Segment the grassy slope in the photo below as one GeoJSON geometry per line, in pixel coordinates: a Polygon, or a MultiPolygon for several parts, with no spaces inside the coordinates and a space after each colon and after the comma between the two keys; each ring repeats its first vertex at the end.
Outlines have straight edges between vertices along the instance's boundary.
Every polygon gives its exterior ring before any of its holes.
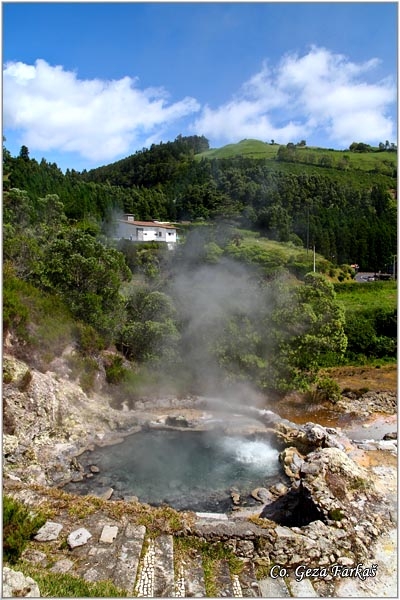
{"type": "MultiPolygon", "coordinates": [[[[332,165],[334,169],[338,168],[338,164],[345,156],[348,162],[348,167],[351,171],[376,172],[388,173],[397,163],[397,152],[379,152],[359,153],[304,146],[306,147],[296,147],[296,153],[299,163],[287,163],[279,162],[279,167],[284,169],[287,165],[292,172],[297,170],[298,165],[302,165],[303,171],[305,165],[310,169],[317,169],[318,174],[326,168],[318,166],[319,160],[323,157],[327,157],[332,161],[332,165]]],[[[265,159],[274,163],[280,146],[277,144],[266,143],[259,140],[247,139],[234,144],[230,144],[216,149],[211,149],[195,156],[199,160],[203,158],[212,159],[216,159],[233,158],[239,156],[247,158],[256,158],[265,159]]],[[[326,170],[331,171],[330,167],[326,170]]]]}
{"type": "Polygon", "coordinates": [[[397,308],[397,281],[389,281],[387,282],[378,282],[342,284],[336,284],[335,287],[337,294],[337,299],[345,308],[346,312],[361,312],[367,308],[372,310],[380,308],[386,311],[391,311],[397,308]]]}

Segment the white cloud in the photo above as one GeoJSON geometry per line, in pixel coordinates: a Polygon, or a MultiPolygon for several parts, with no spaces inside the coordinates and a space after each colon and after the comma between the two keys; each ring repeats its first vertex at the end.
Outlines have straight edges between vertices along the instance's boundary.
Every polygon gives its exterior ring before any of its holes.
{"type": "Polygon", "coordinates": [[[5,130],[14,129],[21,133],[20,140],[33,151],[75,152],[92,162],[110,161],[129,153],[134,149],[158,142],[166,136],[170,126],[184,119],[193,119],[190,128],[193,133],[206,136],[215,145],[237,141],[244,138],[271,139],[283,143],[307,140],[318,134],[329,144],[346,147],[353,141],[372,143],[396,138],[395,126],[389,112],[394,110],[397,92],[393,79],[374,80],[373,75],[378,62],[376,58],[357,64],[347,57],[313,45],[305,55],[286,54],[275,67],[265,63],[240,89],[232,98],[220,106],[200,105],[195,98],[186,97],[176,102],[170,102],[166,91],[161,88],[140,89],[138,80],[130,77],[108,81],[98,79],[82,80],[75,73],[38,59],[33,66],[16,61],[6,64],[3,73],[3,126],[5,130]]]}
{"type": "Polygon", "coordinates": [[[230,101],[214,109],[207,105],[193,124],[193,131],[224,143],[236,141],[243,138],[274,139],[281,143],[294,142],[312,137],[313,133],[324,131],[327,138],[332,142],[347,147],[352,141],[377,142],[384,139],[393,139],[396,135],[389,111],[396,101],[396,85],[391,78],[370,83],[371,73],[380,61],[374,58],[361,64],[352,63],[346,56],[333,53],[326,49],[313,46],[305,56],[287,54],[274,69],[269,69],[265,63],[260,71],[244,84],[238,94],[230,101]]]}
{"type": "Polygon", "coordinates": [[[16,62],[6,64],[3,73],[3,128],[18,129],[23,131],[24,144],[33,150],[52,150],[76,152],[91,160],[110,160],[129,151],[132,146],[138,145],[143,138],[154,135],[156,130],[198,111],[200,107],[195,99],[188,97],[169,105],[165,90],[157,88],[138,89],[138,80],[128,77],[110,81],[78,79],[74,72],[65,71],[61,66],[52,66],[43,60],[37,60],[34,66],[16,62]]]}

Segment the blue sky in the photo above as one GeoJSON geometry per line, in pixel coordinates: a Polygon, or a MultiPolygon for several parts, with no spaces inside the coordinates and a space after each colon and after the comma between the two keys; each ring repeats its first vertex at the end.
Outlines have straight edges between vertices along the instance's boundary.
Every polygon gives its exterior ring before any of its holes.
{"type": "Polygon", "coordinates": [[[31,157],[57,163],[61,168],[88,169],[120,159],[152,144],[175,139],[177,135],[205,134],[213,148],[249,137],[285,143],[306,140],[307,144],[333,148],[346,148],[353,140],[375,144],[397,140],[397,2],[231,2],[43,3],[3,2],[3,132],[8,150],[15,156],[23,144],[29,147],[31,157]]]}

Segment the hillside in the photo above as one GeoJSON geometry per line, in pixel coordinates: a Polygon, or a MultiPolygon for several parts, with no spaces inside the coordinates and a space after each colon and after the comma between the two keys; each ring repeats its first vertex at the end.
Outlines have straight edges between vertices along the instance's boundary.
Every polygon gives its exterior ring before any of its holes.
{"type": "Polygon", "coordinates": [[[285,147],[274,142],[269,143],[253,139],[245,139],[235,144],[229,144],[219,148],[206,150],[195,155],[197,160],[208,159],[228,159],[237,158],[264,159],[271,162],[277,161],[284,162],[299,163],[305,166],[316,166],[337,169],[343,171],[356,170],[378,174],[383,174],[393,178],[396,174],[397,164],[397,151],[374,148],[367,152],[359,152],[347,150],[343,151],[311,146],[289,144],[285,147]]]}

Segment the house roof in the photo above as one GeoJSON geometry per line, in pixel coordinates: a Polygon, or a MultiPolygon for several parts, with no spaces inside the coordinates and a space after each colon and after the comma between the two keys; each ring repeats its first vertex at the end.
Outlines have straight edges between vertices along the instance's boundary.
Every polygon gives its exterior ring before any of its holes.
{"type": "Polygon", "coordinates": [[[118,222],[134,226],[145,227],[153,227],[176,230],[176,227],[173,226],[168,224],[151,221],[130,221],[122,219],[119,219],[118,222]]]}

